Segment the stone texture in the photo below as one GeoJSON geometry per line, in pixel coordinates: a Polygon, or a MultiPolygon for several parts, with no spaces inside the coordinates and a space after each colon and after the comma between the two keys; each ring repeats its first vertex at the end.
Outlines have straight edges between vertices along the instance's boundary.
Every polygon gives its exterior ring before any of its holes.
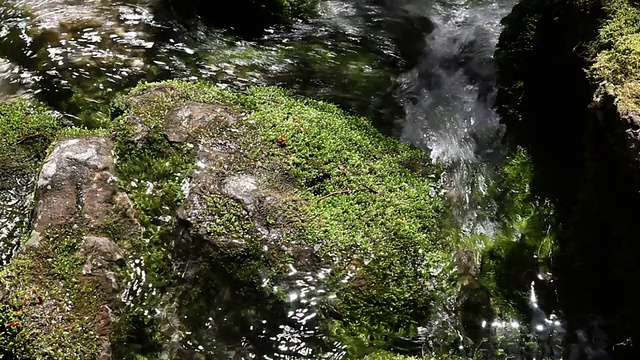
{"type": "Polygon", "coordinates": [[[188,102],[170,112],[165,119],[164,132],[169,140],[175,142],[185,142],[191,136],[195,134],[200,130],[214,126],[218,122],[224,122],[231,125],[237,121],[237,115],[233,113],[229,107],[222,105],[216,105],[188,102]]]}
{"type": "Polygon", "coordinates": [[[254,209],[257,201],[256,197],[260,194],[257,184],[257,180],[254,176],[248,175],[237,175],[224,179],[223,192],[233,198],[242,202],[246,207],[250,211],[254,209]]]}
{"type": "MultiPolygon", "coordinates": [[[[95,329],[97,337],[96,342],[100,349],[100,360],[112,359],[111,336],[116,319],[111,309],[119,305],[118,294],[120,288],[117,272],[126,265],[124,251],[111,239],[100,236],[93,236],[108,219],[116,214],[115,203],[124,215],[130,218],[134,216],[133,204],[126,194],[118,192],[115,183],[113,145],[106,137],[88,137],[60,141],[44,162],[37,184],[35,214],[32,235],[24,248],[37,248],[43,240],[43,235],[52,227],[58,225],[70,225],[69,221],[77,221],[79,213],[89,225],[88,235],[83,238],[78,251],[79,255],[87,258],[78,279],[79,283],[88,278],[97,278],[101,284],[100,289],[109,300],[96,309],[93,319],[87,319],[95,329]]],[[[47,238],[46,241],[55,241],[55,238],[47,238]]],[[[58,310],[51,310],[53,317],[58,310]]]]}
{"type": "Polygon", "coordinates": [[[197,144],[195,149],[198,159],[197,167],[189,176],[186,198],[178,212],[178,218],[188,223],[193,234],[206,237],[211,241],[226,247],[241,247],[245,245],[243,240],[231,237],[211,238],[207,230],[210,225],[217,222],[220,215],[209,211],[207,207],[207,197],[214,195],[241,202],[250,217],[261,197],[262,189],[258,187],[259,179],[255,174],[248,173],[250,169],[246,167],[247,173],[242,174],[234,174],[228,171],[230,167],[242,160],[242,149],[235,140],[237,136],[243,136],[232,126],[242,120],[241,115],[226,106],[188,102],[172,110],[166,117],[164,132],[170,141],[181,142],[189,141],[197,144]]]}
{"type": "Polygon", "coordinates": [[[66,219],[80,210],[92,225],[97,225],[103,221],[112,209],[111,200],[116,193],[115,178],[112,174],[114,170],[113,145],[110,141],[103,137],[82,138],[61,141],[47,158],[40,173],[36,195],[35,219],[33,229],[40,232],[51,226],[64,223],[66,219]]]}
{"type": "Polygon", "coordinates": [[[119,267],[123,267],[125,263],[123,252],[114,242],[107,238],[91,236],[86,236],[83,241],[79,253],[87,257],[86,263],[84,265],[82,271],[83,275],[97,277],[102,283],[103,291],[114,294],[118,292],[119,286],[115,270],[119,267]]]}

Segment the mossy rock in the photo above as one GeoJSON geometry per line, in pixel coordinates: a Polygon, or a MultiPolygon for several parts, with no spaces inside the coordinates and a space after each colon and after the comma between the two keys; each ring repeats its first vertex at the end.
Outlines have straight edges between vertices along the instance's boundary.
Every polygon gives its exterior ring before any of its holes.
{"type": "Polygon", "coordinates": [[[624,116],[630,113],[640,113],[640,6],[632,1],[621,0],[607,2],[605,9],[607,16],[597,38],[590,44],[593,58],[593,64],[588,72],[594,83],[599,85],[599,96],[606,92],[615,96],[617,110],[624,116]]]}
{"type": "MultiPolygon", "coordinates": [[[[0,346],[5,357],[34,359],[79,357],[93,359],[107,359],[111,357],[111,338],[121,301],[118,294],[122,285],[121,277],[127,264],[125,258],[126,238],[109,238],[105,229],[112,218],[121,219],[121,233],[131,229],[128,238],[138,229],[136,220],[126,217],[127,196],[118,192],[113,182],[113,146],[107,138],[88,133],[84,138],[62,139],[64,132],[56,136],[49,154],[41,167],[37,185],[31,235],[20,237],[20,248],[9,264],[0,269],[1,292],[0,315],[4,326],[0,335],[0,346]]],[[[46,149],[40,149],[42,156],[46,149]]]]}
{"type": "MultiPolygon", "coordinates": [[[[140,86],[118,100],[117,111],[121,113],[114,128],[120,182],[135,204],[143,224],[148,230],[146,248],[138,249],[145,257],[145,277],[159,289],[172,289],[177,299],[188,295],[191,305],[179,305],[178,313],[186,317],[180,326],[194,334],[179,341],[194,344],[191,352],[210,341],[200,330],[194,311],[211,313],[216,300],[231,306],[218,292],[233,292],[236,305],[254,298],[255,304],[246,303],[253,313],[277,311],[297,296],[286,288],[263,288],[262,283],[283,284],[292,268],[298,273],[318,271],[322,266],[333,268],[322,285],[335,295],[318,299],[318,317],[324,333],[334,339],[352,344],[348,351],[354,358],[406,336],[417,335],[417,327],[429,319],[438,290],[426,290],[424,282],[441,281],[455,287],[455,279],[431,273],[435,268],[448,267],[452,245],[448,240],[442,221],[449,211],[438,194],[436,170],[422,151],[378,134],[365,119],[351,116],[331,105],[295,97],[276,88],[255,88],[242,95],[210,86],[176,81],[140,86]],[[173,265],[188,260],[204,272],[180,281],[189,285],[180,290],[177,276],[165,273],[173,265]],[[182,227],[188,233],[175,240],[182,227]],[[215,272],[227,274],[227,284],[215,272]],[[170,246],[182,247],[182,255],[170,246]]],[[[244,332],[271,331],[251,316],[237,322],[253,328],[244,332]]],[[[166,300],[145,298],[148,304],[162,304],[166,300]]],[[[227,335],[232,339],[242,326],[227,335]]],[[[239,314],[226,309],[228,317],[239,314]]],[[[149,319],[159,330],[163,326],[149,319]]],[[[179,351],[165,347],[164,352],[179,351]]]]}
{"type": "MultiPolygon", "coordinates": [[[[274,340],[287,327],[310,331],[305,349],[313,356],[342,348],[350,358],[359,358],[380,349],[418,355],[421,349],[407,348],[402,339],[413,337],[437,310],[436,303],[458,287],[450,259],[454,246],[444,225],[449,210],[439,195],[438,170],[421,150],[380,135],[366,119],[352,116],[329,104],[296,97],[277,88],[255,88],[242,95],[210,85],[173,81],[164,83],[141,85],[119,98],[113,106],[114,123],[109,132],[68,129],[59,132],[55,118],[42,117],[41,125],[11,132],[12,145],[34,133],[56,142],[41,175],[34,233],[11,264],[2,270],[3,298],[1,315],[6,328],[0,337],[7,356],[32,358],[81,353],[85,359],[111,355],[116,358],[213,358],[284,353],[301,355],[292,347],[282,351],[274,340]],[[73,200],[55,208],[47,204],[47,196],[58,199],[60,189],[73,194],[73,200]],[[98,144],[113,148],[114,160],[94,161],[92,155],[109,157],[112,151],[87,151],[98,144]],[[51,183],[53,168],[67,169],[71,177],[51,183]],[[74,160],[68,165],[53,166],[51,156],[74,160]],[[89,252],[101,248],[118,249],[117,256],[89,252]],[[291,313],[304,309],[314,316],[291,317],[291,313]],[[42,216],[42,209],[56,210],[60,216],[42,216]],[[108,286],[112,277],[119,286],[118,295],[108,286]],[[62,316],[54,327],[45,316],[62,316]]],[[[41,162],[45,148],[38,148],[41,162]]]]}

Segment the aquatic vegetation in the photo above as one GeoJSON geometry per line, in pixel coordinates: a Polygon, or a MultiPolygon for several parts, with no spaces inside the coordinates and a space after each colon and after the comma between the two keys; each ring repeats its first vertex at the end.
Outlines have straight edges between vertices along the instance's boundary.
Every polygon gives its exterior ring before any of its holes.
{"type": "MultiPolygon", "coordinates": [[[[552,205],[553,211],[549,217],[556,250],[553,255],[550,270],[554,277],[558,303],[567,319],[568,343],[576,343],[577,351],[610,351],[617,357],[633,356],[635,352],[627,340],[639,337],[633,324],[640,316],[629,292],[626,279],[640,273],[637,263],[624,254],[637,253],[636,232],[631,225],[637,217],[638,194],[636,113],[638,108],[637,73],[638,2],[631,1],[551,3],[543,0],[526,0],[520,2],[503,22],[505,26],[496,54],[500,69],[497,105],[512,143],[525,149],[532,163],[531,193],[552,205]],[[609,343],[590,348],[574,335],[575,331],[590,327],[594,322],[588,314],[600,315],[608,325],[609,343]]],[[[535,245],[528,251],[535,251],[535,245]]]]}
{"type": "MultiPolygon", "coordinates": [[[[501,183],[496,186],[494,197],[501,206],[496,215],[501,225],[501,231],[490,241],[486,241],[481,257],[480,276],[483,282],[491,291],[501,318],[522,320],[529,319],[531,310],[531,283],[540,283],[537,287],[544,286],[539,276],[548,272],[557,248],[553,231],[554,215],[552,204],[531,192],[531,182],[533,178],[531,159],[523,148],[519,148],[506,159],[501,171],[501,183]]],[[[552,309],[555,304],[545,304],[547,309],[552,309]]],[[[542,298],[542,302],[549,300],[542,298]]]]}

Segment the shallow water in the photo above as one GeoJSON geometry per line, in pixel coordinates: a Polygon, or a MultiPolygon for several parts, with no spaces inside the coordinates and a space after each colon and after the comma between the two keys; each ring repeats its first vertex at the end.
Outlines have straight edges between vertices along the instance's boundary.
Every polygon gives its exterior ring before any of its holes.
{"type": "MultiPolygon", "coordinates": [[[[60,110],[79,124],[94,127],[108,122],[108,100],[117,92],[142,80],[156,80],[170,78],[206,79],[227,86],[238,88],[258,84],[281,85],[299,93],[331,101],[377,119],[380,126],[392,116],[393,100],[389,92],[402,61],[384,29],[384,14],[379,8],[353,5],[345,2],[331,1],[324,4],[320,17],[309,24],[298,23],[291,30],[271,29],[260,39],[246,40],[229,35],[223,30],[208,27],[196,20],[178,22],[153,6],[154,1],[37,1],[22,0],[6,3],[0,10],[0,54],[16,67],[0,72],[0,77],[17,86],[0,88],[4,96],[20,93],[34,95],[60,110]]],[[[401,114],[396,106],[395,116],[401,114]]]]}

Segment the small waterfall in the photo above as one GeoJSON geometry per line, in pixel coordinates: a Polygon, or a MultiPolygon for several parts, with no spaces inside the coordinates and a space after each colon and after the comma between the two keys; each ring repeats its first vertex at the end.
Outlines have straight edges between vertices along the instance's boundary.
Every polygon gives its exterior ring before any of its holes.
{"type": "Polygon", "coordinates": [[[427,37],[427,46],[421,62],[414,68],[400,77],[400,92],[403,98],[406,115],[402,133],[402,139],[429,151],[433,160],[447,166],[444,182],[450,197],[457,206],[456,218],[468,236],[477,233],[491,236],[495,228],[487,218],[492,205],[486,203],[486,194],[492,166],[504,157],[504,152],[500,143],[503,133],[503,128],[493,107],[497,70],[492,56],[501,29],[499,20],[510,11],[511,3],[499,4],[491,2],[483,4],[458,1],[443,3],[434,3],[429,10],[429,15],[436,27],[427,37]]]}
{"type": "MultiPolygon", "coordinates": [[[[496,221],[497,205],[489,190],[495,183],[497,173],[508,152],[502,143],[504,129],[493,107],[496,93],[497,70],[493,55],[501,29],[500,21],[515,3],[509,0],[498,3],[459,0],[451,2],[433,2],[426,11],[436,28],[426,36],[426,47],[419,64],[399,77],[399,92],[406,114],[402,127],[402,139],[431,153],[431,160],[444,166],[442,181],[454,209],[454,220],[460,228],[460,239],[492,239],[500,234],[503,225],[496,221]]],[[[537,283],[531,283],[528,307],[531,324],[525,324],[520,320],[505,318],[474,319],[480,337],[473,340],[465,338],[457,325],[464,321],[459,312],[460,296],[480,296],[482,285],[474,285],[462,284],[458,297],[442,300],[434,321],[423,328],[422,337],[428,351],[434,349],[434,339],[442,338],[442,333],[448,333],[452,344],[457,344],[460,355],[495,358],[496,351],[516,359],[560,358],[565,324],[554,314],[547,315],[538,305],[536,290],[537,283]],[[494,338],[493,344],[475,342],[487,337],[494,338]]],[[[478,253],[487,244],[477,240],[471,247],[478,253]]],[[[477,254],[475,260],[473,266],[479,266],[477,254]]],[[[543,274],[536,281],[545,282],[543,274]]]]}

